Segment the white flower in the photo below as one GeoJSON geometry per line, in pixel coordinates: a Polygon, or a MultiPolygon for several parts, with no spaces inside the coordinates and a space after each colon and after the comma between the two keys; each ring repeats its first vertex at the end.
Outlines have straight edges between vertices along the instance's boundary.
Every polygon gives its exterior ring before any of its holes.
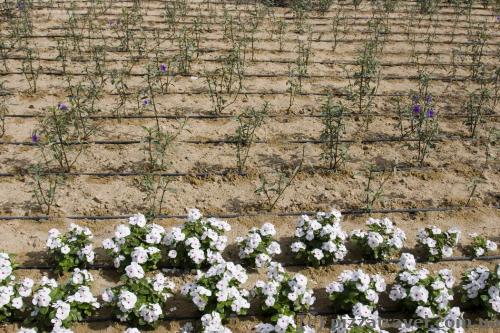
{"type": "Polygon", "coordinates": [[[117,226],[116,230],[115,231],[115,237],[119,239],[127,237],[131,234],[130,228],[127,226],[122,224],[122,225],[117,226]]]}
{"type": "Polygon", "coordinates": [[[319,249],[313,249],[312,252],[311,252],[314,257],[319,261],[324,257],[324,252],[319,249]]]}
{"type": "Polygon", "coordinates": [[[119,298],[118,296],[120,306],[126,311],[128,311],[134,308],[137,301],[137,296],[133,293],[129,291],[125,290],[122,290],[119,295],[119,298]]]}
{"type": "Polygon", "coordinates": [[[272,243],[268,246],[267,250],[270,255],[277,255],[281,253],[281,249],[279,244],[276,242],[270,242],[272,243]]]}
{"type": "Polygon", "coordinates": [[[410,290],[410,297],[413,301],[427,303],[428,301],[429,293],[425,287],[421,286],[412,286],[410,290]]]}
{"type": "Polygon", "coordinates": [[[416,261],[413,255],[409,253],[402,253],[400,258],[399,265],[402,270],[414,270],[416,267],[416,261]]]}
{"type": "Polygon", "coordinates": [[[188,221],[196,221],[202,217],[202,216],[201,212],[198,209],[194,208],[190,208],[192,209],[188,209],[188,221]]]}
{"type": "Polygon", "coordinates": [[[123,332],[126,333],[140,333],[140,331],[136,328],[128,328],[123,332]]]}
{"type": "Polygon", "coordinates": [[[451,257],[453,252],[453,249],[452,248],[448,246],[444,246],[442,250],[443,256],[446,257],[451,257]]]}
{"type": "Polygon", "coordinates": [[[19,331],[16,333],[37,333],[37,330],[33,328],[27,328],[21,327],[19,331]]]}
{"type": "Polygon", "coordinates": [[[397,284],[395,285],[394,285],[390,292],[389,297],[391,300],[396,301],[406,298],[407,296],[406,290],[401,285],[397,284]]]}
{"type": "Polygon", "coordinates": [[[152,304],[144,305],[142,305],[140,309],[139,309],[141,317],[143,318],[145,322],[150,323],[152,323],[158,320],[162,314],[162,310],[160,305],[156,303],[152,304]]]}
{"type": "Polygon", "coordinates": [[[415,312],[416,315],[421,318],[426,319],[434,318],[435,316],[432,311],[431,308],[428,307],[418,306],[415,312]]]}
{"type": "Polygon", "coordinates": [[[71,249],[70,248],[68,245],[65,245],[61,247],[61,253],[64,254],[69,254],[71,249]]]}
{"type": "Polygon", "coordinates": [[[128,277],[132,279],[141,279],[143,278],[145,274],[143,269],[140,265],[135,262],[131,262],[125,269],[125,271],[128,277]]]}
{"type": "Polygon", "coordinates": [[[69,315],[71,307],[70,304],[67,303],[60,300],[58,300],[53,306],[55,309],[56,307],[56,318],[62,321],[64,321],[69,315]]]}
{"type": "Polygon", "coordinates": [[[131,254],[132,263],[133,262],[140,264],[143,264],[147,262],[148,258],[148,252],[142,247],[135,247],[131,254]]]}
{"type": "Polygon", "coordinates": [[[51,290],[49,288],[43,287],[35,293],[33,297],[32,304],[39,307],[47,307],[50,305],[51,299],[50,294],[51,290]]]}
{"type": "Polygon", "coordinates": [[[480,256],[484,255],[485,251],[485,249],[480,247],[478,248],[476,248],[475,251],[475,255],[479,257],[480,256]]]}
{"type": "Polygon", "coordinates": [[[147,221],[144,215],[139,213],[134,215],[129,218],[129,224],[131,225],[135,225],[141,228],[144,228],[147,222],[147,221]]]}
{"type": "Polygon", "coordinates": [[[489,252],[490,251],[496,251],[497,249],[497,245],[496,243],[489,240],[486,241],[486,246],[489,252]]]}
{"type": "Polygon", "coordinates": [[[331,282],[326,288],[326,292],[329,294],[336,292],[334,293],[340,293],[344,291],[344,285],[338,282],[331,282]]]}
{"type": "Polygon", "coordinates": [[[113,249],[115,246],[115,242],[114,244],[113,240],[108,238],[108,239],[103,240],[102,244],[105,250],[106,249],[113,249]]]}
{"type": "Polygon", "coordinates": [[[378,247],[383,241],[383,237],[378,233],[374,232],[370,232],[368,233],[367,244],[373,249],[374,249],[378,247]]]}
{"type": "Polygon", "coordinates": [[[175,250],[170,250],[168,253],[168,257],[173,259],[177,257],[177,251],[175,250]]]}
{"type": "Polygon", "coordinates": [[[305,245],[301,242],[295,242],[291,244],[291,248],[292,252],[299,252],[300,250],[304,250],[306,249],[305,245]]]}

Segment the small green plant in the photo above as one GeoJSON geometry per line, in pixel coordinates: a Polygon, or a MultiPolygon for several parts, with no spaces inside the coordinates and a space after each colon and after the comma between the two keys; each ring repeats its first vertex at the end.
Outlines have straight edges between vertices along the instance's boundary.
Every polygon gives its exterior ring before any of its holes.
{"type": "Polygon", "coordinates": [[[153,221],[160,215],[161,215],[163,210],[167,192],[175,192],[174,188],[169,188],[169,184],[172,182],[170,177],[155,173],[146,173],[141,179],[137,187],[145,194],[143,201],[143,203],[146,208],[145,215],[148,220],[153,221]]]}
{"type": "Polygon", "coordinates": [[[172,144],[182,131],[186,123],[186,119],[172,132],[167,131],[158,121],[154,126],[147,127],[145,126],[142,127],[145,133],[142,141],[144,146],[143,149],[146,159],[145,167],[148,172],[160,171],[165,170],[168,165],[168,158],[167,153],[172,144]]]}
{"type": "Polygon", "coordinates": [[[131,93],[129,88],[128,79],[130,78],[130,74],[133,67],[133,63],[131,66],[123,65],[122,69],[115,69],[111,70],[109,74],[110,78],[110,82],[113,87],[113,92],[117,95],[119,100],[113,108],[113,112],[121,121],[121,116],[123,115],[124,109],[129,98],[131,93]]]}
{"type": "Polygon", "coordinates": [[[468,32],[468,39],[470,63],[470,78],[477,81],[482,79],[485,71],[484,56],[486,44],[489,38],[485,24],[483,26],[469,27],[468,32]]]}
{"type": "Polygon", "coordinates": [[[331,29],[333,37],[332,52],[335,53],[340,39],[344,37],[347,31],[347,18],[344,10],[342,6],[339,6],[336,10],[331,22],[331,29]]]}
{"type": "Polygon", "coordinates": [[[297,77],[298,79],[299,91],[302,91],[302,80],[308,76],[308,68],[312,54],[311,47],[312,40],[310,38],[305,42],[301,40],[298,40],[297,47],[297,57],[295,63],[297,77]]]}
{"type": "Polygon", "coordinates": [[[473,177],[467,187],[469,191],[469,195],[466,203],[465,206],[469,206],[470,203],[475,194],[477,189],[480,184],[484,183],[484,180],[480,178],[476,177],[473,177]]]}
{"type": "Polygon", "coordinates": [[[3,99],[0,99],[0,138],[2,138],[4,136],[5,132],[5,117],[6,117],[8,113],[8,108],[5,99],[1,98],[3,99]]]}
{"type": "Polygon", "coordinates": [[[244,70],[244,60],[241,54],[241,49],[237,47],[232,49],[227,57],[220,59],[221,66],[210,72],[205,72],[206,81],[209,95],[212,102],[214,113],[221,114],[226,108],[235,103],[239,95],[243,88],[244,70]]]}
{"type": "Polygon", "coordinates": [[[328,96],[327,100],[323,105],[321,111],[321,120],[323,125],[323,129],[320,135],[320,139],[322,146],[321,160],[326,162],[330,170],[336,170],[342,166],[347,159],[347,147],[341,143],[342,136],[345,132],[345,117],[349,110],[341,103],[333,104],[331,96],[328,96]]]}
{"type": "Polygon", "coordinates": [[[27,47],[23,49],[24,55],[22,62],[22,71],[28,83],[29,87],[29,92],[33,94],[37,92],[37,81],[40,73],[42,69],[39,58],[38,49],[34,48],[27,47]]]}
{"type": "Polygon", "coordinates": [[[254,143],[256,130],[264,124],[267,114],[269,105],[266,101],[260,109],[253,108],[253,107],[248,108],[236,117],[236,121],[238,122],[238,126],[234,135],[230,139],[235,142],[236,153],[236,157],[238,173],[241,174],[245,171],[245,166],[252,144],[254,143]]]}
{"type": "Polygon", "coordinates": [[[366,211],[371,212],[376,202],[383,198],[384,190],[384,184],[388,181],[389,177],[384,170],[382,171],[378,170],[376,166],[370,163],[367,167],[367,181],[366,186],[364,190],[365,196],[364,202],[366,211]],[[377,174],[381,174],[382,174],[378,180],[377,174]]]}
{"type": "Polygon", "coordinates": [[[60,103],[57,107],[50,107],[47,114],[42,118],[34,135],[38,138],[34,140],[41,152],[47,166],[49,165],[51,161],[56,161],[60,169],[66,172],[70,172],[73,166],[76,162],[86,146],[83,143],[83,134],[75,124],[75,114],[64,104],[60,103]]]}
{"type": "Polygon", "coordinates": [[[301,87],[299,81],[297,70],[296,68],[289,64],[288,69],[288,78],[286,83],[287,87],[287,91],[289,92],[289,104],[286,112],[290,112],[291,109],[294,103],[294,102],[296,95],[301,93],[301,87]]]}
{"type": "Polygon", "coordinates": [[[287,24],[284,18],[278,18],[275,25],[274,25],[276,30],[275,31],[274,33],[278,36],[279,50],[281,52],[283,51],[283,47],[284,35],[286,34],[287,24]]]}
{"type": "Polygon", "coordinates": [[[52,210],[53,206],[57,206],[57,199],[56,194],[57,188],[63,184],[64,180],[62,176],[45,172],[44,171],[41,165],[37,164],[38,165],[33,166],[29,172],[32,182],[32,194],[36,201],[40,210],[46,215],[50,215],[52,210]]]}
{"type": "Polygon", "coordinates": [[[290,172],[280,170],[273,173],[270,177],[264,173],[259,175],[260,184],[255,191],[256,194],[260,194],[264,195],[266,201],[264,206],[270,211],[273,209],[279,200],[284,194],[286,190],[290,187],[297,176],[301,170],[304,159],[305,147],[302,153],[302,156],[296,167],[290,172]]]}
{"type": "Polygon", "coordinates": [[[428,110],[424,114],[419,117],[423,118],[419,121],[419,125],[416,129],[416,140],[415,149],[417,150],[417,154],[416,159],[419,165],[423,166],[425,159],[429,154],[431,149],[435,147],[435,141],[439,132],[439,126],[438,119],[437,115],[432,108],[428,110]]]}
{"type": "Polygon", "coordinates": [[[483,122],[483,117],[491,110],[489,104],[491,100],[491,95],[490,90],[486,88],[482,88],[469,94],[469,96],[465,106],[466,116],[464,123],[469,129],[470,137],[472,138],[476,137],[477,133],[478,126],[483,122]]]}
{"type": "Polygon", "coordinates": [[[495,161],[497,160],[498,152],[498,146],[497,144],[500,137],[500,130],[496,128],[493,127],[488,130],[488,134],[487,136],[484,144],[485,148],[485,167],[489,166],[491,161],[495,161]]]}
{"type": "Polygon", "coordinates": [[[177,70],[180,74],[184,74],[186,75],[190,73],[193,60],[196,53],[196,47],[197,43],[191,31],[185,27],[183,27],[176,37],[179,52],[174,58],[175,62],[177,65],[177,70]]]}
{"type": "Polygon", "coordinates": [[[364,126],[366,131],[372,120],[372,110],[373,100],[377,91],[380,79],[380,63],[376,56],[379,46],[374,40],[368,40],[358,54],[357,58],[355,62],[356,69],[352,75],[353,80],[352,82],[350,76],[348,89],[350,98],[354,103],[359,113],[364,115],[364,126]]]}

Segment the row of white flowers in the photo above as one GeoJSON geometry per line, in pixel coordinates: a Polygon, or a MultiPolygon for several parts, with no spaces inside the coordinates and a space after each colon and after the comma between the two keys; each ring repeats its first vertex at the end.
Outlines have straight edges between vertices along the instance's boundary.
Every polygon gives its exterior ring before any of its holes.
{"type": "MultiPolygon", "coordinates": [[[[271,321],[257,325],[258,332],[279,332],[312,331],[307,327],[300,327],[293,319],[298,312],[305,312],[312,306],[315,300],[312,290],[307,287],[307,278],[301,274],[289,275],[279,263],[272,261],[281,251],[280,245],[273,239],[277,232],[272,224],[266,223],[259,228],[252,228],[246,236],[236,238],[240,258],[251,266],[267,269],[268,281],[258,281],[251,293],[243,287],[248,278],[245,269],[240,265],[225,261],[222,255],[228,241],[225,233],[231,229],[229,223],[213,218],[204,218],[198,210],[190,209],[186,224],[167,231],[160,225],[148,222],[142,214],[131,216],[129,223],[117,226],[113,237],[103,241],[103,246],[114,259],[114,264],[123,274],[121,285],[106,290],[102,295],[102,300],[111,307],[119,320],[130,325],[151,327],[164,317],[168,298],[173,296],[175,285],[160,272],[151,278],[147,273],[155,269],[164,252],[172,265],[198,268],[194,282],[183,286],[180,293],[189,298],[203,315],[202,326],[203,332],[224,331],[223,324],[230,315],[244,315],[250,307],[250,298],[256,297],[262,300],[262,310],[271,317],[271,321]]],[[[47,245],[59,273],[74,271],[70,282],[62,286],[45,277],[32,295],[33,282],[29,278],[17,283],[13,273],[13,266],[7,253],[0,256],[0,322],[21,316],[30,308],[27,324],[45,331],[66,332],[71,323],[89,317],[100,305],[90,291],[91,275],[84,268],[93,263],[95,255],[92,245],[93,235],[89,229],[72,224],[65,235],[55,229],[50,230],[47,245]],[[28,308],[23,300],[32,296],[32,306],[28,308]]],[[[449,272],[441,271],[433,278],[426,270],[416,270],[414,256],[404,253],[400,262],[402,269],[389,295],[392,300],[399,302],[418,317],[433,318],[433,325],[440,327],[447,316],[460,318],[460,312],[447,306],[452,297],[449,272]],[[445,287],[429,301],[425,291],[443,283],[445,287]]],[[[342,216],[339,211],[333,210],[329,213],[318,213],[314,219],[303,215],[298,222],[291,250],[301,259],[313,265],[322,265],[342,260],[348,252],[345,243],[349,237],[340,226],[342,216]]],[[[337,281],[327,286],[326,290],[336,307],[349,313],[343,317],[354,329],[369,319],[379,318],[376,309],[380,294],[386,290],[385,280],[379,275],[369,275],[360,270],[343,272],[337,281]]],[[[407,236],[388,219],[371,219],[367,221],[368,231],[354,230],[350,238],[358,245],[365,256],[375,259],[389,259],[402,249],[407,236]]],[[[497,275],[486,273],[481,266],[476,273],[468,273],[467,298],[485,308],[490,316],[497,314],[500,306],[498,287],[497,275]],[[478,282],[472,279],[477,275],[482,278],[478,282]]],[[[454,228],[443,232],[438,227],[427,227],[419,232],[418,242],[428,250],[430,260],[434,261],[452,254],[450,249],[458,243],[460,232],[454,228]]],[[[496,249],[496,244],[474,233],[471,254],[477,256],[496,249]]],[[[381,331],[379,327],[372,327],[376,332],[381,331]]],[[[413,327],[404,327],[409,333],[413,327]]]]}
{"type": "MultiPolygon", "coordinates": [[[[205,272],[198,270],[194,282],[186,284],[181,288],[181,294],[189,298],[203,315],[201,322],[203,332],[231,332],[223,324],[230,315],[243,315],[250,307],[250,299],[255,298],[260,300],[263,313],[270,317],[270,322],[257,324],[256,332],[314,332],[309,326],[301,327],[295,322],[296,314],[310,311],[315,301],[314,293],[308,286],[308,279],[300,273],[290,275],[278,262],[271,262],[267,267],[267,281],[258,280],[251,292],[243,287],[249,277],[241,265],[223,261],[212,266],[205,272]]],[[[10,255],[0,252],[0,313],[2,322],[24,316],[25,320],[21,332],[70,332],[71,323],[84,320],[95,313],[101,304],[89,289],[94,277],[87,271],[76,268],[64,285],[44,276],[37,285],[28,277],[17,283],[10,255]]],[[[446,269],[439,270],[435,275],[424,268],[418,269],[414,256],[405,252],[400,259],[400,270],[389,292],[389,298],[398,303],[416,318],[425,319],[432,329],[439,332],[460,333],[464,330],[460,327],[449,326],[450,321],[458,324],[463,315],[458,307],[452,307],[454,279],[450,271],[446,269]]],[[[167,300],[173,296],[175,285],[161,273],[148,277],[139,264],[132,262],[126,267],[121,285],[104,290],[102,300],[111,307],[119,320],[133,326],[152,327],[164,317],[167,306],[167,300]]],[[[340,317],[346,325],[344,332],[366,328],[373,332],[383,332],[377,325],[378,314],[376,310],[380,294],[386,290],[386,284],[382,276],[368,274],[361,270],[346,270],[340,274],[338,280],[328,285],[326,291],[336,308],[348,313],[340,317]]],[[[463,273],[461,286],[464,302],[469,302],[484,309],[490,317],[500,316],[500,265],[493,271],[481,266],[463,273]]],[[[423,327],[405,326],[400,328],[400,332],[424,332],[423,327]]],[[[134,327],[128,332],[138,332],[134,327]]]]}
{"type": "MultiPolygon", "coordinates": [[[[160,225],[148,222],[141,213],[131,217],[128,224],[122,224],[116,227],[113,237],[103,240],[103,246],[113,259],[115,267],[123,271],[132,261],[141,265],[145,272],[154,270],[161,259],[174,266],[205,268],[224,261],[222,254],[228,244],[228,237],[224,234],[232,229],[227,222],[214,218],[204,218],[198,209],[189,209],[187,221],[180,227],[174,227],[167,231],[160,225]]],[[[333,209],[330,213],[319,212],[314,219],[306,215],[300,217],[295,230],[295,240],[290,247],[291,252],[300,260],[314,266],[324,265],[342,261],[347,254],[346,242],[350,238],[361,251],[364,258],[379,260],[387,260],[397,255],[402,249],[406,240],[406,234],[387,218],[379,219],[369,218],[367,222],[367,230],[353,230],[350,236],[342,230],[341,224],[342,214],[338,211],[333,209]]],[[[93,236],[89,229],[72,224],[65,235],[55,229],[50,230],[47,245],[59,272],[69,271],[77,267],[85,268],[92,264],[95,256],[91,242],[93,236]]],[[[259,228],[255,227],[250,229],[247,234],[236,238],[240,259],[249,266],[260,268],[268,265],[282,250],[278,242],[274,239],[276,232],[274,225],[266,222],[259,228]]],[[[434,225],[419,230],[417,242],[425,251],[429,261],[436,261],[453,255],[453,248],[458,244],[461,232],[455,228],[444,231],[434,225]]],[[[482,256],[497,250],[497,244],[477,234],[471,234],[472,241],[467,252],[474,257],[482,256]]]]}

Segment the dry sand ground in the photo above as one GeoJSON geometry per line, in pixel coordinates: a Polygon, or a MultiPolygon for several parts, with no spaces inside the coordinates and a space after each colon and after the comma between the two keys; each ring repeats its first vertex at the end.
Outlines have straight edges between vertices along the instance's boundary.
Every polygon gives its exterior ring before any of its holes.
{"type": "MultiPolygon", "coordinates": [[[[366,3],[357,10],[346,7],[352,25],[342,38],[353,41],[339,43],[334,55],[331,50],[330,21],[337,7],[322,15],[313,12],[307,20],[319,40],[312,43],[310,77],[304,80],[304,95],[298,96],[291,111],[287,113],[288,99],[286,88],[288,62],[295,61],[296,36],[290,19],[282,53],[278,49],[278,41],[269,39],[271,25],[268,17],[257,31],[254,62],[248,61],[244,85],[246,94],[223,113],[228,116],[236,115],[242,108],[261,105],[263,101],[271,102],[270,117],[257,134],[258,140],[250,154],[246,176],[215,174],[235,167],[234,146],[226,143],[206,143],[210,140],[222,140],[235,131],[236,123],[231,117],[199,118],[192,116],[211,115],[210,102],[201,73],[217,65],[214,61],[228,46],[222,39],[222,24],[214,24],[212,32],[203,34],[201,45],[206,51],[194,62],[192,73],[199,78],[179,77],[169,94],[156,98],[161,114],[179,118],[162,120],[163,127],[174,128],[186,117],[187,122],[168,156],[172,163],[167,172],[212,173],[209,177],[175,177],[170,185],[176,191],[166,197],[165,214],[182,215],[186,207],[196,207],[208,214],[218,215],[240,213],[244,216],[227,219],[233,228],[230,234],[231,243],[249,228],[267,222],[275,222],[282,247],[290,244],[296,217],[276,216],[280,212],[318,211],[336,207],[344,210],[362,207],[366,178],[365,163],[413,165],[415,153],[406,141],[368,142],[372,139],[393,138],[398,135],[396,118],[387,94],[408,92],[416,87],[416,68],[408,63],[411,48],[404,29],[407,20],[405,7],[390,15],[391,32],[382,57],[382,78],[374,106],[376,115],[368,131],[359,131],[363,119],[353,116],[348,118],[346,129],[350,159],[343,171],[333,174],[320,171],[320,145],[313,143],[306,144],[304,170],[278,203],[273,213],[267,213],[258,205],[264,199],[253,192],[259,184],[258,173],[297,163],[304,144],[289,142],[296,140],[318,140],[322,122],[316,116],[325,97],[318,95],[326,90],[341,92],[347,83],[342,65],[350,66],[363,39],[371,9],[366,3]]],[[[32,198],[32,185],[26,173],[27,167],[40,158],[35,147],[27,144],[41,114],[57,103],[66,101],[63,78],[49,73],[60,70],[60,63],[53,60],[57,55],[55,38],[67,16],[64,9],[74,2],[81,13],[85,12],[88,1],[55,2],[56,8],[36,7],[34,35],[30,41],[39,48],[43,70],[38,81],[39,91],[32,96],[24,92],[28,86],[20,70],[21,64],[13,51],[7,62],[10,72],[0,72],[6,91],[9,114],[5,122],[6,133],[0,143],[0,215],[13,218],[1,221],[0,249],[16,255],[16,261],[22,264],[45,263],[44,249],[47,230],[55,227],[64,229],[71,221],[88,226],[94,232],[97,245],[124,219],[97,220],[67,217],[97,215],[120,216],[144,210],[143,193],[134,186],[137,176],[85,176],[78,173],[143,171],[144,155],[141,143],[119,144],[94,142],[119,140],[140,141],[143,131],[141,126],[152,125],[153,119],[100,119],[101,133],[93,139],[75,165],[74,172],[58,192],[58,205],[51,219],[38,221],[28,217],[41,215],[32,198]]],[[[496,147],[487,147],[485,126],[497,126],[498,112],[481,127],[478,140],[468,140],[462,114],[467,92],[478,86],[469,80],[451,83],[438,77],[447,77],[453,48],[465,47],[467,29],[464,16],[459,16],[454,28],[454,16],[452,7],[443,6],[432,21],[425,18],[411,29],[419,41],[416,48],[423,52],[429,25],[436,28],[435,55],[427,62],[444,66],[426,66],[438,79],[432,81],[431,90],[437,102],[442,139],[426,160],[426,167],[392,171],[384,189],[384,196],[376,208],[385,209],[464,206],[469,194],[468,184],[474,176],[483,179],[469,208],[413,213],[386,213],[409,237],[408,250],[414,252],[416,233],[420,227],[431,224],[444,228],[459,226],[465,235],[471,232],[481,232],[500,242],[499,177],[497,159],[485,165],[487,148],[496,156],[496,147]],[[452,44],[449,36],[454,30],[455,36],[452,44]]],[[[293,258],[284,254],[280,259],[290,265],[289,270],[307,274],[318,296],[315,312],[333,311],[323,289],[344,269],[360,267],[368,271],[383,273],[390,283],[398,270],[395,264],[335,265],[319,268],[293,266],[293,258]]],[[[472,20],[487,22],[490,35],[484,61],[490,67],[498,67],[499,25],[492,10],[477,7],[472,14],[472,20]]],[[[145,28],[162,27],[163,1],[146,1],[143,8],[145,28]]],[[[99,331],[116,333],[124,328],[111,321],[77,325],[75,332],[99,331]]],[[[444,267],[452,269],[457,278],[466,269],[480,264],[474,261],[421,264],[433,271],[444,267]]],[[[196,316],[195,308],[179,296],[175,296],[169,317],[196,316]]],[[[118,276],[111,270],[96,270],[95,292],[118,282],[118,276]]],[[[250,317],[231,321],[229,327],[235,332],[248,332],[259,319],[250,317]]],[[[362,227],[368,215],[347,215],[343,226],[346,231],[362,227]]],[[[123,52],[108,51],[106,66],[116,69],[126,56],[123,52]]],[[[107,93],[100,102],[101,115],[109,115],[117,97],[107,93]]],[[[107,20],[114,18],[128,2],[116,2],[106,16],[102,16],[102,26],[106,29],[107,20]]],[[[184,321],[170,320],[158,327],[159,332],[176,332],[184,321]]],[[[138,65],[129,86],[138,88],[142,83],[143,67],[138,65]]],[[[81,74],[84,62],[75,55],[68,71],[81,74]]],[[[178,285],[190,280],[192,275],[172,272],[172,276],[178,285]]],[[[170,218],[157,221],[167,228],[183,223],[181,219],[170,218]]],[[[247,15],[250,6],[226,5],[229,10],[247,15]]],[[[38,277],[46,270],[19,270],[17,274],[38,277]]],[[[466,332],[499,332],[498,328],[472,327],[466,332]]],[[[272,11],[279,17],[292,17],[288,9],[276,8],[272,11]]],[[[166,38],[163,46],[170,55],[175,53],[176,46],[166,38]]],[[[196,15],[201,2],[189,1],[189,14],[196,15]]],[[[461,66],[457,73],[461,78],[469,75],[468,66],[461,66]]],[[[218,22],[222,20],[222,4],[211,4],[218,14],[218,22]]],[[[132,101],[123,110],[124,114],[135,115],[132,101]]],[[[237,259],[233,245],[226,252],[228,258],[237,259]]],[[[252,271],[248,286],[263,274],[252,271]]],[[[105,262],[109,259],[98,248],[98,262],[105,262]]],[[[385,297],[381,304],[386,309],[395,308],[385,297]]],[[[3,326],[0,331],[11,332],[14,326],[3,326]]],[[[180,21],[189,22],[194,17],[185,17],[180,21]]],[[[360,258],[354,251],[349,258],[360,258]]],[[[483,264],[493,267],[494,261],[483,264]]]]}

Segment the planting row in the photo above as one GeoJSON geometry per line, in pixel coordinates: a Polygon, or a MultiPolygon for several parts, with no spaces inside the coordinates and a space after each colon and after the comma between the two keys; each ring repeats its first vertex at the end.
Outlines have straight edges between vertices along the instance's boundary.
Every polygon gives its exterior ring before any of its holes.
{"type": "MultiPolygon", "coordinates": [[[[174,247],[167,252],[170,259],[181,261],[183,265],[204,266],[207,270],[198,270],[193,282],[179,286],[182,295],[190,299],[202,315],[200,332],[230,332],[223,325],[232,314],[243,315],[249,310],[252,298],[259,303],[266,321],[256,326],[257,332],[313,332],[312,328],[302,327],[294,320],[297,314],[307,312],[315,302],[316,298],[304,275],[287,273],[280,264],[271,260],[272,256],[280,251],[277,243],[273,241],[274,228],[270,223],[251,230],[245,237],[238,238],[241,257],[251,266],[262,266],[267,272],[267,280],[258,280],[250,291],[241,287],[249,277],[241,265],[225,261],[220,254],[225,247],[226,240],[223,234],[230,226],[224,221],[203,218],[197,210],[189,210],[189,220],[180,228],[175,228],[165,234],[160,226],[150,223],[141,214],[131,217],[128,224],[117,227],[113,238],[104,241],[104,245],[115,258],[115,266],[123,273],[120,285],[104,290],[101,303],[89,290],[93,278],[87,270],[74,267],[94,261],[94,256],[90,241],[92,235],[90,230],[73,225],[65,235],[51,229],[47,243],[50,252],[58,262],[58,270],[74,269],[66,283],[60,284],[45,275],[37,286],[28,277],[17,282],[14,272],[15,266],[5,252],[0,257],[0,320],[5,321],[22,319],[25,327],[21,332],[68,332],[73,322],[88,320],[104,304],[112,310],[117,319],[131,326],[149,328],[154,326],[165,316],[176,285],[161,273],[150,276],[147,272],[153,269],[160,256],[159,243],[174,247]]],[[[415,258],[410,253],[402,253],[399,263],[400,271],[390,289],[381,275],[371,275],[359,270],[347,270],[341,273],[337,280],[327,285],[325,290],[336,309],[344,315],[339,317],[345,327],[337,332],[380,332],[377,307],[381,293],[387,290],[389,299],[398,304],[413,318],[422,320],[420,325],[401,326],[399,332],[426,332],[441,329],[441,332],[463,332],[463,314],[458,307],[452,307],[454,280],[450,270],[444,269],[434,272],[417,268],[415,258]]],[[[333,261],[342,256],[343,246],[337,242],[347,236],[339,227],[340,214],[333,210],[330,214],[321,213],[314,219],[303,216],[298,222],[296,233],[299,255],[307,255],[314,263],[322,264],[317,251],[333,254],[333,261]],[[329,248],[338,248],[330,253],[329,248]]],[[[485,312],[492,319],[500,314],[500,265],[493,270],[481,266],[464,272],[460,286],[462,300],[485,312]]],[[[367,232],[353,231],[353,237],[371,256],[382,258],[400,247],[405,235],[388,220],[369,219],[367,232]]],[[[452,230],[444,233],[436,227],[423,229],[419,237],[428,249],[437,249],[434,259],[442,254],[447,255],[443,239],[455,243],[459,233],[452,230]]],[[[495,248],[494,244],[475,235],[473,246],[476,255],[495,248]]]]}
{"type": "MultiPolygon", "coordinates": [[[[115,267],[122,270],[131,263],[138,263],[146,272],[156,269],[161,259],[170,266],[201,268],[223,261],[222,253],[226,249],[228,239],[225,233],[232,228],[227,222],[214,218],[204,218],[197,209],[189,209],[188,220],[180,227],[172,227],[169,231],[156,223],[147,223],[146,218],[140,214],[131,217],[128,224],[121,224],[116,227],[114,237],[103,240],[103,247],[112,258],[115,267]]],[[[314,218],[303,215],[297,223],[293,241],[289,250],[304,264],[315,266],[332,264],[344,260],[347,253],[346,243],[349,238],[366,259],[386,261],[392,258],[402,250],[407,237],[404,231],[396,226],[388,219],[367,219],[367,230],[352,230],[350,237],[341,227],[341,213],[335,209],[328,213],[319,212],[314,218]]],[[[92,234],[89,229],[72,224],[68,232],[62,234],[56,229],[50,229],[47,246],[57,272],[66,272],[78,268],[86,268],[93,264],[95,256],[92,243],[92,234]]],[[[274,237],[276,233],[274,225],[266,222],[260,228],[252,227],[247,234],[236,239],[240,259],[250,267],[262,268],[268,265],[276,255],[281,254],[281,247],[274,237]]],[[[419,230],[417,242],[419,247],[423,249],[428,261],[435,262],[452,256],[454,247],[458,244],[461,232],[455,228],[444,231],[434,225],[419,230]]],[[[490,254],[497,250],[497,244],[481,235],[471,234],[471,243],[467,248],[467,253],[472,257],[478,257],[490,254]]]]}

